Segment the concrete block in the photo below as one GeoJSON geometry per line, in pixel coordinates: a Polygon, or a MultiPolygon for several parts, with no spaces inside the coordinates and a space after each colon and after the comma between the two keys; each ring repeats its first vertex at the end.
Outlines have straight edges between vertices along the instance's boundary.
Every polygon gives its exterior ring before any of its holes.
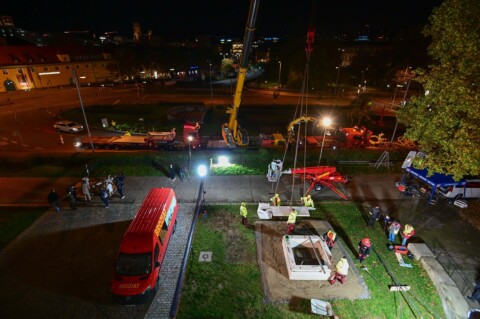
{"type": "Polygon", "coordinates": [[[409,243],[407,246],[408,250],[414,255],[415,260],[418,260],[425,256],[431,257],[435,257],[434,253],[433,253],[427,245],[423,243],[409,243]]]}
{"type": "Polygon", "coordinates": [[[450,319],[465,318],[469,310],[469,306],[459,289],[455,286],[441,285],[443,286],[437,287],[437,291],[442,301],[442,306],[444,310],[446,317],[450,319]]]}
{"type": "Polygon", "coordinates": [[[455,286],[455,284],[443,267],[442,267],[434,257],[422,257],[420,262],[432,281],[438,289],[438,285],[444,285],[455,286]]]}

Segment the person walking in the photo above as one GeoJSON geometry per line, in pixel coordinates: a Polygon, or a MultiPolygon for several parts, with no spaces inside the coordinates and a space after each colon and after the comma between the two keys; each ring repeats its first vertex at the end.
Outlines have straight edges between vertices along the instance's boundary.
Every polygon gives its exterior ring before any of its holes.
{"type": "Polygon", "coordinates": [[[359,242],[358,246],[359,252],[358,257],[357,259],[362,263],[369,255],[371,247],[371,243],[370,238],[366,237],[359,242]]]}
{"type": "Polygon", "coordinates": [[[381,211],[380,212],[380,207],[377,205],[369,211],[370,215],[371,215],[368,222],[368,226],[374,228],[375,222],[379,219],[381,211]]]}
{"type": "Polygon", "coordinates": [[[101,199],[105,205],[105,208],[109,208],[109,203],[108,196],[109,198],[107,190],[105,186],[103,186],[100,191],[100,195],[101,199]]]}
{"type": "Polygon", "coordinates": [[[388,238],[389,242],[394,243],[395,239],[401,228],[401,224],[395,219],[391,224],[389,227],[389,236],[388,238]]]}
{"type": "Polygon", "coordinates": [[[242,202],[240,208],[240,214],[242,219],[241,221],[242,225],[247,226],[248,226],[248,218],[247,220],[248,211],[246,207],[246,203],[244,202],[242,202]]]}
{"type": "Polygon", "coordinates": [[[298,211],[294,208],[291,208],[291,210],[288,217],[287,224],[287,234],[291,234],[294,230],[297,216],[298,215],[298,211]]]}
{"type": "Polygon", "coordinates": [[[301,201],[303,202],[305,207],[309,207],[314,208],[314,203],[312,199],[310,194],[305,197],[301,197],[301,201]]]}
{"type": "Polygon", "coordinates": [[[405,224],[404,229],[401,234],[402,238],[402,246],[406,246],[407,242],[414,234],[414,228],[409,224],[405,224]]]}
{"type": "Polygon", "coordinates": [[[173,164],[170,164],[169,167],[169,176],[172,181],[175,181],[175,177],[176,173],[175,168],[173,164]]]}
{"type": "Polygon", "coordinates": [[[47,198],[48,203],[54,207],[58,213],[61,211],[61,208],[59,204],[59,197],[54,188],[52,188],[47,198]]]}
{"type": "Polygon", "coordinates": [[[123,192],[124,184],[124,175],[121,171],[117,176],[115,181],[117,189],[118,192],[121,199],[124,199],[125,197],[123,192]]]}
{"type": "Polygon", "coordinates": [[[67,194],[66,196],[70,203],[70,206],[72,210],[73,210],[77,209],[76,204],[77,197],[76,194],[76,190],[74,186],[72,185],[71,184],[67,190],[67,194]]]}
{"type": "Polygon", "coordinates": [[[344,284],[346,280],[346,276],[348,275],[349,265],[346,256],[343,256],[340,260],[336,265],[336,270],[333,275],[333,276],[330,280],[329,278],[329,282],[332,286],[338,280],[343,284],[344,284]]]}
{"type": "Polygon", "coordinates": [[[273,196],[275,197],[270,198],[271,204],[273,206],[280,206],[281,204],[281,200],[278,193],[273,196]]]}
{"type": "Polygon", "coordinates": [[[85,202],[87,202],[91,201],[90,188],[89,178],[86,176],[82,178],[82,192],[84,195],[85,202]]]}
{"type": "Polygon", "coordinates": [[[326,243],[328,248],[331,250],[332,250],[336,241],[336,238],[337,234],[331,229],[322,235],[322,237],[326,243]]]}

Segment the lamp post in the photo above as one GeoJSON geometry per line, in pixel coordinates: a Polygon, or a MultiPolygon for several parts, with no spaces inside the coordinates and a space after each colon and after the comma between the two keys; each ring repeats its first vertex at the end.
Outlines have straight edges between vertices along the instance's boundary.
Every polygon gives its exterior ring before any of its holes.
{"type": "Polygon", "coordinates": [[[213,94],[212,73],[212,65],[210,62],[209,64],[210,86],[210,103],[212,107],[213,105],[213,94]]]}
{"type": "Polygon", "coordinates": [[[278,81],[280,85],[281,88],[281,73],[282,65],[281,61],[278,61],[279,66],[278,81]]]}
{"type": "Polygon", "coordinates": [[[191,141],[193,140],[193,136],[192,135],[188,135],[187,140],[188,138],[188,146],[189,154],[188,169],[190,172],[191,162],[191,141]]]}
{"type": "Polygon", "coordinates": [[[395,100],[396,98],[397,92],[399,87],[400,88],[404,86],[402,85],[397,84],[396,87],[392,101],[391,105],[391,109],[393,109],[395,100]]]}
{"type": "Polygon", "coordinates": [[[362,74],[361,81],[359,85],[359,88],[357,93],[358,93],[359,95],[362,90],[362,86],[364,83],[364,79],[366,71],[368,71],[368,67],[366,68],[363,70],[362,69],[362,74]]]}
{"type": "MultiPolygon", "coordinates": [[[[408,92],[411,81],[411,79],[410,77],[407,83],[407,86],[404,94],[401,106],[404,107],[406,103],[407,93],[408,92]]],[[[394,125],[394,130],[392,134],[392,137],[390,142],[393,143],[398,125],[398,116],[396,119],[395,127],[394,125]]]]}
{"type": "Polygon", "coordinates": [[[322,119],[322,124],[324,127],[324,132],[322,141],[320,154],[319,157],[318,166],[320,166],[320,164],[322,156],[325,139],[326,135],[326,131],[327,127],[331,125],[332,121],[331,118],[327,117],[326,117],[322,119]]]}
{"type": "Polygon", "coordinates": [[[74,82],[76,86],[77,91],[82,112],[87,130],[89,140],[92,151],[93,152],[95,152],[91,134],[88,123],[84,108],[83,101],[81,96],[80,89],[77,76],[75,69],[76,68],[72,68],[72,74],[74,82]]]}
{"type": "Polygon", "coordinates": [[[204,181],[205,177],[207,174],[207,169],[206,165],[202,165],[199,165],[197,169],[197,174],[199,175],[200,179],[200,187],[199,192],[200,192],[199,196],[202,196],[201,205],[205,201],[204,194],[205,196],[204,185],[204,181]]]}
{"type": "Polygon", "coordinates": [[[335,97],[336,98],[338,94],[338,86],[339,76],[340,70],[340,66],[337,66],[336,69],[337,69],[337,73],[335,87],[334,95],[335,97]]]}

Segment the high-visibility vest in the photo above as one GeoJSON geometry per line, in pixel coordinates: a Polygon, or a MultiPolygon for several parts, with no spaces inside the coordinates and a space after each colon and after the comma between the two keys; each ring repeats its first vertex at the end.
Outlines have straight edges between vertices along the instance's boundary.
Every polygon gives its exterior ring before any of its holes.
{"type": "Polygon", "coordinates": [[[240,214],[241,216],[246,218],[248,213],[247,209],[246,207],[242,205],[240,208],[240,214]]]}
{"type": "Polygon", "coordinates": [[[294,224],[296,222],[296,218],[298,214],[298,212],[299,211],[295,210],[293,211],[289,214],[289,215],[287,223],[290,224],[294,224]]]}
{"type": "Polygon", "coordinates": [[[341,258],[339,262],[337,263],[336,268],[337,273],[338,273],[345,276],[348,274],[349,265],[347,259],[345,258],[341,258]]]}

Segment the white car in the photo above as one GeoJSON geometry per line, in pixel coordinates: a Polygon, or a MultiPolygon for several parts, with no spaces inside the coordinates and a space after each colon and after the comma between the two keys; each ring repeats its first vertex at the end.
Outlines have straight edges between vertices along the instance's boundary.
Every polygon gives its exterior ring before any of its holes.
{"type": "Polygon", "coordinates": [[[54,124],[54,127],[57,132],[62,132],[77,133],[83,131],[83,126],[80,124],[70,121],[59,121],[54,124]]]}

